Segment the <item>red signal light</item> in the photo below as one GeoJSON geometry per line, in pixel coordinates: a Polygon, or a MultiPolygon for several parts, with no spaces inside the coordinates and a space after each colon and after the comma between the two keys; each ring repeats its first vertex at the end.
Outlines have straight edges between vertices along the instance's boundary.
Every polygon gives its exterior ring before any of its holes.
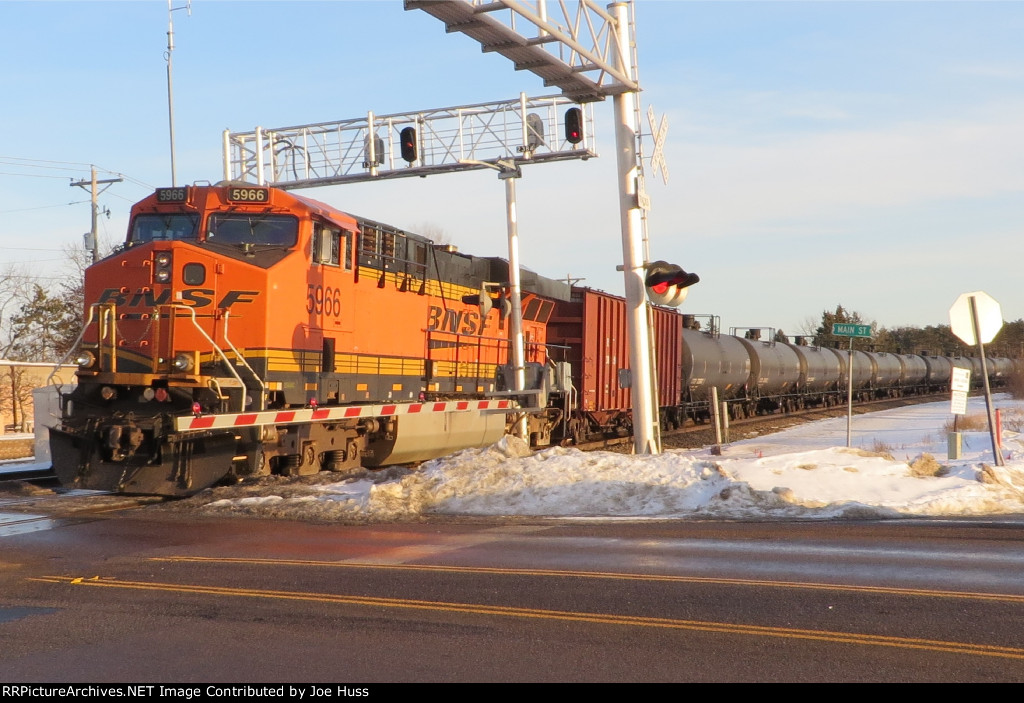
{"type": "Polygon", "coordinates": [[[575,107],[566,111],[565,116],[565,139],[571,144],[577,144],[581,142],[583,138],[583,118],[582,109],[575,107]]]}

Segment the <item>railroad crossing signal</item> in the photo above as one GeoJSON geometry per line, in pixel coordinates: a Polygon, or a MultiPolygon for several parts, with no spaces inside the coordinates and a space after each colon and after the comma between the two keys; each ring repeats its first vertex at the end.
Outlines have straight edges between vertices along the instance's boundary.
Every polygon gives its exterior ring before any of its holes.
{"type": "Polygon", "coordinates": [[[685,299],[691,286],[700,281],[699,276],[685,271],[680,266],[661,261],[656,261],[647,265],[645,279],[645,283],[649,299],[655,304],[675,307],[681,304],[685,299]]]}
{"type": "Polygon", "coordinates": [[[652,172],[661,173],[663,182],[667,185],[669,179],[669,175],[667,165],[664,154],[664,146],[666,141],[668,128],[667,117],[663,115],[659,126],[657,125],[653,107],[649,106],[647,114],[651,129],[655,139],[655,145],[650,160],[652,172]]]}

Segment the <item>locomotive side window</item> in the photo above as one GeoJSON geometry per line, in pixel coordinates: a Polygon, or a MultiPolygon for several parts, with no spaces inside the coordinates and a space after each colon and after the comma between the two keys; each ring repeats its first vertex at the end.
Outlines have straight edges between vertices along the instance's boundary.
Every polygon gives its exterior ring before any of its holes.
{"type": "Polygon", "coordinates": [[[319,223],[314,223],[313,254],[313,262],[338,266],[341,261],[340,231],[319,223]]]}
{"type": "Polygon", "coordinates": [[[132,224],[129,239],[130,244],[137,244],[155,241],[197,239],[198,233],[199,217],[195,214],[144,214],[136,217],[132,224]]]}
{"type": "Polygon", "coordinates": [[[247,248],[255,246],[276,247],[291,247],[297,243],[298,218],[288,215],[269,215],[265,214],[251,215],[237,213],[223,214],[219,213],[209,216],[206,241],[213,243],[240,246],[247,248]]]}
{"type": "Polygon", "coordinates": [[[353,233],[348,231],[342,231],[341,234],[342,246],[344,258],[343,259],[343,268],[347,271],[352,271],[353,265],[353,233]]]}

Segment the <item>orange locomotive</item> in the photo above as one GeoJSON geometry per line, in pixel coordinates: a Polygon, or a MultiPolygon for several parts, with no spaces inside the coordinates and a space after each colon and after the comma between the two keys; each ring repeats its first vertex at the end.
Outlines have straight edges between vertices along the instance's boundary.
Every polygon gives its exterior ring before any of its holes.
{"type": "MultiPolygon", "coordinates": [[[[50,433],[54,468],[64,485],[129,493],[187,495],[225,480],[264,473],[301,474],[426,460],[465,447],[485,445],[502,437],[513,402],[499,394],[502,365],[508,363],[507,324],[501,311],[463,301],[486,294],[484,282],[507,281],[507,262],[466,256],[425,238],[343,213],[322,203],[274,188],[229,183],[160,189],[133,207],[125,248],[87,269],[85,291],[87,306],[76,389],[62,396],[62,420],[50,433]]],[[[544,368],[546,323],[564,284],[537,278],[545,296],[523,292],[524,332],[531,367],[544,368]]],[[[553,422],[541,415],[530,420],[542,442],[553,422]]]]}

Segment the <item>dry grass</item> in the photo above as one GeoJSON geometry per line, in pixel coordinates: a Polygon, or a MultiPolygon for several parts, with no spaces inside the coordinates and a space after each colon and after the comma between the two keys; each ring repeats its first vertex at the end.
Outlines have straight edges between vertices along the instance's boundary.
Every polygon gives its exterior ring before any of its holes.
{"type": "Polygon", "coordinates": [[[948,467],[941,464],[929,453],[923,453],[912,461],[909,465],[911,475],[917,477],[938,477],[945,476],[948,472],[948,467]]]}
{"type": "Polygon", "coordinates": [[[878,440],[874,440],[872,447],[873,453],[889,460],[893,460],[894,458],[892,454],[893,448],[892,446],[878,440]]]}
{"type": "MultiPolygon", "coordinates": [[[[987,414],[971,414],[961,416],[955,421],[956,427],[956,431],[986,431],[988,428],[987,414]]],[[[945,433],[954,432],[954,420],[948,420],[944,426],[945,433]]]]}
{"type": "MultiPolygon", "coordinates": [[[[978,413],[964,416],[960,416],[956,424],[958,431],[988,431],[987,413],[978,413]]],[[[1017,409],[1004,409],[1000,411],[1002,428],[1015,432],[1024,432],[1024,413],[1017,409]]],[[[953,432],[953,420],[949,420],[943,425],[946,433],[953,432]]]]}

